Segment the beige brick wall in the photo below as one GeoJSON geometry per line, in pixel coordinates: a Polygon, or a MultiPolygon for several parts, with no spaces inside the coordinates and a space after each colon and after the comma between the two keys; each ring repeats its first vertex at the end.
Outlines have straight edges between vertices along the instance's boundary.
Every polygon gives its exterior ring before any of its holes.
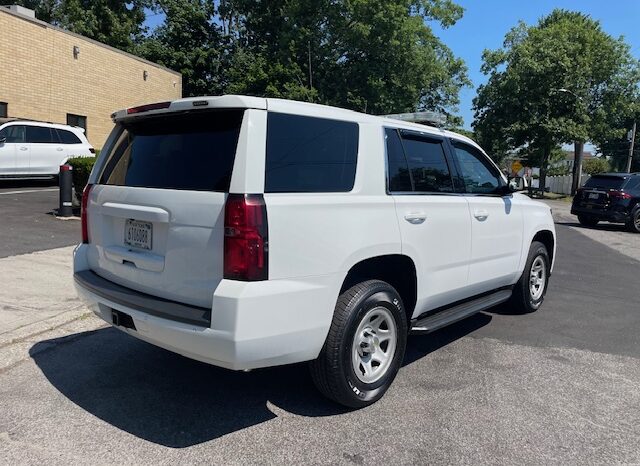
{"type": "Polygon", "coordinates": [[[180,98],[182,94],[182,80],[179,74],[76,35],[67,33],[38,21],[28,20],[0,9],[0,102],[7,102],[9,116],[64,123],[68,113],[87,116],[87,137],[96,148],[101,148],[113,126],[110,115],[116,110],[141,104],[180,98]],[[73,46],[81,48],[77,60],[73,55],[73,46]],[[142,78],[145,69],[148,73],[147,81],[142,78]]]}

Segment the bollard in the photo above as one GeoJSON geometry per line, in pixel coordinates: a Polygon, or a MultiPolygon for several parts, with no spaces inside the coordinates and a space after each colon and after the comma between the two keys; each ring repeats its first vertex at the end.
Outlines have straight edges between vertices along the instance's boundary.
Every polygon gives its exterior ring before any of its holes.
{"type": "Polygon", "coordinates": [[[69,165],[61,165],[59,172],[59,203],[58,216],[63,217],[70,217],[73,215],[72,206],[72,194],[73,190],[72,179],[72,167],[69,165]]]}

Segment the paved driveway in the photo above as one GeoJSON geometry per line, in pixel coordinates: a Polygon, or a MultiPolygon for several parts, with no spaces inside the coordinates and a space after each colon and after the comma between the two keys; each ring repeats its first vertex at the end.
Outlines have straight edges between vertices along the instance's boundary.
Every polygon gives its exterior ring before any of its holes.
{"type": "MultiPolygon", "coordinates": [[[[204,463],[227,464],[340,463],[344,464],[425,463],[611,464],[640,462],[640,317],[637,300],[639,262],[591,239],[570,226],[559,224],[558,260],[545,306],[537,313],[523,316],[510,315],[507,308],[482,313],[429,336],[410,337],[405,364],[392,388],[380,402],[364,410],[347,412],[317,395],[304,364],[238,374],[202,364],[148,345],[84,316],[45,331],[0,344],[0,463],[106,464],[111,463],[204,463]]],[[[7,259],[0,259],[0,276],[7,272],[7,259]]],[[[64,298],[74,305],[73,290],[64,298]]]]}
{"type": "Polygon", "coordinates": [[[76,244],[80,239],[80,224],[78,220],[59,220],[54,217],[53,212],[59,206],[59,194],[57,186],[52,181],[12,181],[0,180],[0,212],[2,216],[0,223],[0,257],[4,257],[76,244]]]}

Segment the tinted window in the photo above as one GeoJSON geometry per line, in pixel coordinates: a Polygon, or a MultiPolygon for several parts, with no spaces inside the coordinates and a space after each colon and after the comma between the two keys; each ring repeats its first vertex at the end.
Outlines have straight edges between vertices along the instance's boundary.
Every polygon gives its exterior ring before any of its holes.
{"type": "Polygon", "coordinates": [[[388,188],[390,192],[407,192],[412,191],[412,187],[407,160],[406,160],[398,131],[394,129],[385,129],[388,164],[388,188]]]}
{"type": "Polygon", "coordinates": [[[10,125],[0,130],[0,137],[6,137],[6,143],[21,143],[25,142],[25,126],[17,125],[10,125]]]}
{"type": "Polygon", "coordinates": [[[74,134],[70,131],[65,130],[57,129],[57,134],[59,139],[61,143],[66,144],[81,144],[81,140],[74,134]]]}
{"type": "Polygon", "coordinates": [[[57,137],[53,137],[51,129],[47,127],[33,126],[26,126],[26,138],[28,143],[47,143],[58,142],[57,137]]]}
{"type": "Polygon", "coordinates": [[[425,139],[421,137],[403,134],[402,140],[405,152],[414,186],[415,192],[453,192],[451,174],[445,156],[442,141],[433,139],[425,139]]]}
{"type": "Polygon", "coordinates": [[[501,185],[500,178],[495,168],[480,151],[473,147],[456,141],[452,141],[455,151],[466,192],[471,193],[488,194],[495,193],[497,189],[501,185]]]}
{"type": "Polygon", "coordinates": [[[151,118],[123,124],[123,129],[118,139],[107,156],[107,162],[100,179],[103,184],[123,186],[189,190],[228,191],[243,113],[242,111],[234,111],[207,112],[158,118],[151,118]]]}
{"type": "Polygon", "coordinates": [[[358,125],[355,123],[308,117],[274,113],[269,113],[268,120],[265,183],[265,192],[347,192],[353,188],[355,177],[358,143],[358,125]]]}
{"type": "Polygon", "coordinates": [[[620,189],[625,181],[625,178],[621,177],[614,176],[610,176],[594,175],[585,183],[584,187],[589,188],[612,189],[620,189]]]}
{"type": "Polygon", "coordinates": [[[0,118],[4,118],[8,117],[8,104],[5,102],[0,102],[0,118]]]}
{"type": "Polygon", "coordinates": [[[637,176],[630,178],[628,182],[624,185],[624,189],[628,191],[633,190],[638,190],[640,187],[640,176],[637,176]]]}

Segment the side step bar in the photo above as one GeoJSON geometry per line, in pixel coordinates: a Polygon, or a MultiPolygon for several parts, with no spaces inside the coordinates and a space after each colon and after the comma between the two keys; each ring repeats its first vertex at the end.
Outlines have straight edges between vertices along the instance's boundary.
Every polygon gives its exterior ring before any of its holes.
{"type": "Polygon", "coordinates": [[[508,300],[512,294],[512,289],[502,290],[459,304],[423,318],[418,318],[412,325],[411,332],[422,333],[429,333],[456,322],[488,308],[492,307],[508,300]]]}

